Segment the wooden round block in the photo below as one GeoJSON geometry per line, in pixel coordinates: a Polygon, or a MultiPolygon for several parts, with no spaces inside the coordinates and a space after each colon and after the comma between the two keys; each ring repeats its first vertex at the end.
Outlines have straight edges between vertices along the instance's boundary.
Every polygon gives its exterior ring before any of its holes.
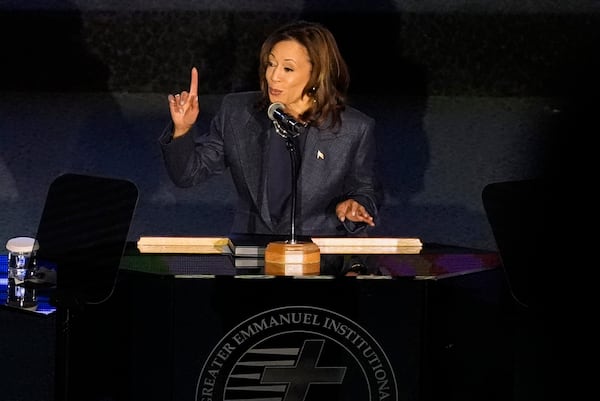
{"type": "Polygon", "coordinates": [[[302,242],[290,243],[283,241],[276,241],[268,244],[265,250],[265,265],[264,272],[268,275],[282,275],[291,276],[314,275],[320,274],[320,250],[318,246],[311,242],[302,242]]]}

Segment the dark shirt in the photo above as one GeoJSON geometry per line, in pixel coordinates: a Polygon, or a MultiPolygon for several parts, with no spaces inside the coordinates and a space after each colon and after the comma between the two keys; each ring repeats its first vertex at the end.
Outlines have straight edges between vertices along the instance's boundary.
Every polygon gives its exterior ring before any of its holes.
{"type": "Polygon", "coordinates": [[[269,151],[268,170],[267,189],[268,199],[272,221],[279,222],[285,215],[286,211],[290,209],[293,181],[299,171],[300,161],[305,135],[298,136],[292,139],[285,138],[278,134],[273,126],[274,125],[270,125],[269,132],[269,151]],[[292,164],[295,164],[296,172],[292,176],[292,164]],[[287,145],[287,141],[292,141],[293,150],[287,145]],[[292,161],[292,150],[294,153],[294,158],[292,161]]]}

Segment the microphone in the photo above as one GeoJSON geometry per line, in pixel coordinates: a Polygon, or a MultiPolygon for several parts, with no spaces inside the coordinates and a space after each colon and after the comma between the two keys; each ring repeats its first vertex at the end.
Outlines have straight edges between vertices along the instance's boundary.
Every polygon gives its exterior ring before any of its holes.
{"type": "Polygon", "coordinates": [[[277,122],[286,133],[294,137],[305,132],[306,124],[301,123],[295,120],[294,118],[283,111],[284,107],[282,103],[277,102],[270,105],[267,111],[268,117],[273,121],[277,122]]]}

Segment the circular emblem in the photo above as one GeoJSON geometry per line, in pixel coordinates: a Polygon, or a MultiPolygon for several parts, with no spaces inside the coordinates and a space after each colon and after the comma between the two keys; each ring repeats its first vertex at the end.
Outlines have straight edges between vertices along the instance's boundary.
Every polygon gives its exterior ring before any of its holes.
{"type": "Polygon", "coordinates": [[[285,401],[359,400],[364,401],[398,401],[398,393],[396,380],[387,356],[370,334],[356,323],[341,315],[326,309],[304,306],[293,306],[268,310],[243,321],[224,336],[206,360],[197,382],[196,401],[229,401],[242,400],[285,401]]]}

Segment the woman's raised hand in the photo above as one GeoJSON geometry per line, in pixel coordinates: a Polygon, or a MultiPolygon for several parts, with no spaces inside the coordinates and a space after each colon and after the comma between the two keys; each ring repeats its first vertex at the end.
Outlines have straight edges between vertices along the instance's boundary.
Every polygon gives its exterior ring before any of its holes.
{"type": "Polygon", "coordinates": [[[171,117],[174,125],[173,136],[174,138],[187,133],[196,121],[199,114],[198,85],[198,72],[195,66],[191,71],[191,80],[189,92],[185,91],[174,95],[169,93],[168,98],[171,117]]]}

